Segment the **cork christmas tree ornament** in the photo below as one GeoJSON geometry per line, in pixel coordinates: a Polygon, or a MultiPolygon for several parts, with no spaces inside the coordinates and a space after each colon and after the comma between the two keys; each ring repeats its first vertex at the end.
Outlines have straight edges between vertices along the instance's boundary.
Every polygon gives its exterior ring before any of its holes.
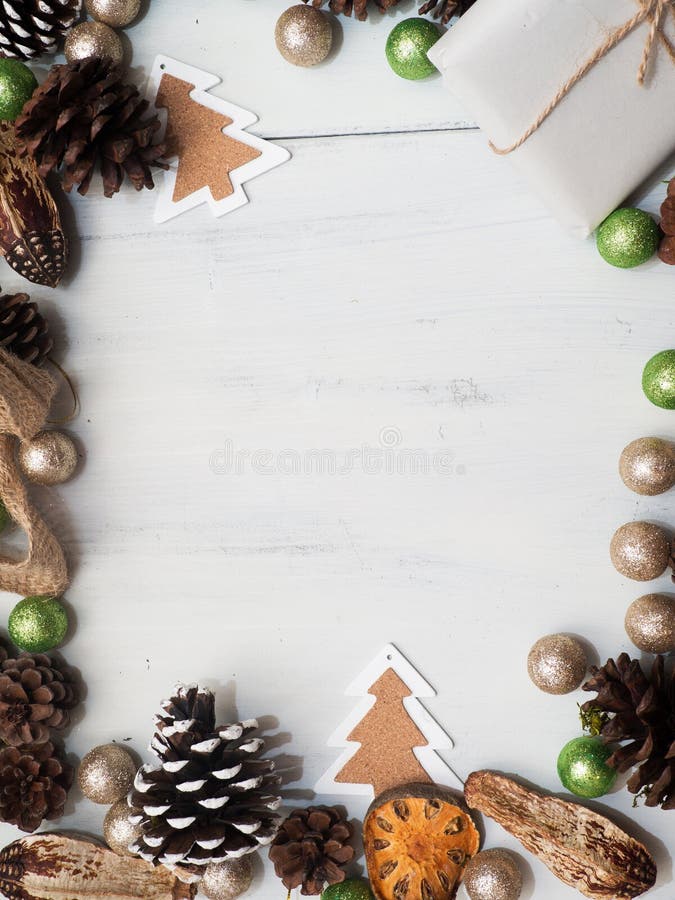
{"type": "Polygon", "coordinates": [[[406,783],[438,783],[461,788],[461,782],[435,751],[452,748],[452,741],[416,698],[435,696],[435,691],[393,645],[388,644],[348,688],[346,693],[364,698],[330,738],[329,746],[344,747],[342,755],[314,786],[317,793],[374,795],[406,783]]]}
{"type": "Polygon", "coordinates": [[[247,203],[248,199],[243,187],[244,182],[264,173],[289,159],[291,155],[284,148],[248,133],[246,129],[257,122],[257,116],[241,107],[212,95],[208,91],[220,83],[220,78],[165,56],[158,56],[155,60],[148,91],[158,111],[165,110],[166,120],[165,140],[171,165],[164,178],[155,214],[155,222],[162,222],[206,202],[215,216],[220,216],[247,203]]]}

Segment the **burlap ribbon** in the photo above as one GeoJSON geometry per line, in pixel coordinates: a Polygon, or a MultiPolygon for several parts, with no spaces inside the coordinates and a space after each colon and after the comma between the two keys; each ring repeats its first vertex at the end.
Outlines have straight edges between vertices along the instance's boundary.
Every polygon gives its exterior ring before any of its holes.
{"type": "Polygon", "coordinates": [[[29,440],[44,428],[56,385],[48,373],[22,361],[0,347],[0,496],[14,522],[25,531],[28,541],[28,554],[24,560],[15,560],[0,554],[0,590],[26,595],[44,594],[58,597],[68,585],[67,568],[63,552],[55,537],[29,501],[25,485],[15,461],[16,439],[29,440]]]}
{"type": "Polygon", "coordinates": [[[523,134],[508,147],[500,148],[489,141],[490,148],[499,155],[507,155],[522,146],[540,127],[577,83],[581,81],[592,68],[639,26],[645,23],[650,24],[637,73],[637,83],[643,86],[650,60],[657,44],[661,44],[667,52],[672,62],[675,63],[675,46],[664,30],[666,15],[669,11],[675,21],[675,0],[637,0],[638,9],[634,16],[610,33],[589,57],[560,88],[556,94],[523,134]]]}

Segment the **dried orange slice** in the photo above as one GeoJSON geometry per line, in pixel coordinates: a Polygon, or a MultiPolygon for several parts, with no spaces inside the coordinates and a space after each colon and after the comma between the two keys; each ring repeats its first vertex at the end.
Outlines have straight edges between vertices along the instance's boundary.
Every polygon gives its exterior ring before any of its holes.
{"type": "Polygon", "coordinates": [[[479,849],[480,839],[476,825],[457,794],[434,785],[412,784],[390,790],[377,797],[368,812],[364,825],[364,847],[371,886],[378,900],[454,900],[466,864],[479,849]]]}

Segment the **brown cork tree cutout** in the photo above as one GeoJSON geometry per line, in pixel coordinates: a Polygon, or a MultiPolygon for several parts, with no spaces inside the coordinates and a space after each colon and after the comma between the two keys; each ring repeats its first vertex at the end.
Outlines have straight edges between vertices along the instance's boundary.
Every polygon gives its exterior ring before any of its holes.
{"type": "Polygon", "coordinates": [[[376,794],[402,783],[432,781],[413,752],[413,748],[429,746],[424,735],[415,724],[403,705],[403,699],[412,696],[412,692],[391,667],[374,683],[368,693],[376,697],[375,704],[358,725],[348,735],[347,740],[360,743],[360,747],[335,778],[336,782],[358,784],[372,784],[376,794]]]}
{"type": "Polygon", "coordinates": [[[223,133],[223,129],[233,123],[232,119],[201,104],[189,96],[196,86],[167,73],[163,73],[155,102],[157,108],[166,108],[168,115],[166,141],[168,148],[167,157],[177,156],[179,161],[173,196],[173,202],[179,202],[204,187],[208,187],[215,201],[219,201],[231,195],[234,189],[229,173],[259,157],[260,151],[223,133]]]}

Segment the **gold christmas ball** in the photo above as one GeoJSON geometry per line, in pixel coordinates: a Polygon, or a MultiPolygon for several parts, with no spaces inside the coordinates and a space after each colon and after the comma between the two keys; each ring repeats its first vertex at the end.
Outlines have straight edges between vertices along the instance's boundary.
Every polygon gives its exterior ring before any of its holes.
{"type": "Polygon", "coordinates": [[[130,24],[138,15],[140,11],[140,0],[85,0],[86,11],[93,19],[113,27],[124,27],[130,24]]]}
{"type": "Polygon", "coordinates": [[[508,851],[500,849],[489,849],[478,853],[469,861],[464,872],[463,881],[467,893],[471,900],[518,900],[522,890],[522,875],[514,855],[508,851]]]}
{"type": "Polygon", "coordinates": [[[140,836],[141,830],[140,825],[130,823],[129,817],[134,811],[129,806],[126,799],[121,799],[110,808],[105,817],[103,827],[103,834],[108,847],[116,853],[123,856],[133,856],[128,847],[140,836]]]}
{"type": "Polygon", "coordinates": [[[83,794],[95,803],[106,804],[115,803],[125,797],[132,785],[137,771],[137,767],[130,753],[119,745],[112,743],[94,748],[85,755],[78,769],[78,783],[83,794]]]}
{"type": "Polygon", "coordinates": [[[60,484],[71,478],[77,466],[78,456],[76,447],[72,439],[65,433],[55,430],[49,430],[38,433],[33,439],[20,443],[18,454],[18,464],[24,475],[31,481],[38,484],[50,486],[60,484]]]}
{"type": "Polygon", "coordinates": [[[109,58],[116,64],[121,63],[123,58],[123,46],[120,38],[114,30],[102,22],[87,21],[73,27],[69,32],[64,44],[64,51],[67,62],[72,63],[92,57],[103,58],[109,58]]]}
{"type": "Polygon", "coordinates": [[[199,888],[201,893],[211,900],[233,900],[248,890],[252,882],[253,876],[253,870],[250,856],[245,856],[218,863],[212,863],[206,867],[199,888]]]}
{"type": "Polygon", "coordinates": [[[661,527],[647,522],[638,521],[625,524],[618,529],[613,536],[610,545],[610,555],[612,563],[620,574],[637,581],[647,581],[657,578],[663,574],[668,566],[671,549],[667,534],[661,527]]]}
{"type": "Polygon", "coordinates": [[[331,23],[327,16],[316,7],[301,4],[288,8],[278,19],[275,29],[275,41],[280,54],[290,63],[303,67],[310,67],[323,61],[328,55],[331,49],[333,37],[331,23]]]}
{"type": "Polygon", "coordinates": [[[675,599],[667,595],[654,593],[642,596],[633,602],[628,608],[625,619],[625,628],[630,639],[641,651],[657,654],[669,653],[675,650],[675,599]]]}
{"type": "Polygon", "coordinates": [[[644,437],[633,441],[624,448],[621,455],[619,465],[620,476],[628,488],[641,495],[655,495],[665,492],[675,484],[675,453],[673,445],[657,437],[644,437]]]}
{"type": "Polygon", "coordinates": [[[552,694],[564,694],[572,692],[579,687],[586,673],[587,661],[584,649],[576,639],[564,634],[554,634],[540,638],[531,648],[527,662],[528,673],[533,683],[542,691],[552,694]]]}

